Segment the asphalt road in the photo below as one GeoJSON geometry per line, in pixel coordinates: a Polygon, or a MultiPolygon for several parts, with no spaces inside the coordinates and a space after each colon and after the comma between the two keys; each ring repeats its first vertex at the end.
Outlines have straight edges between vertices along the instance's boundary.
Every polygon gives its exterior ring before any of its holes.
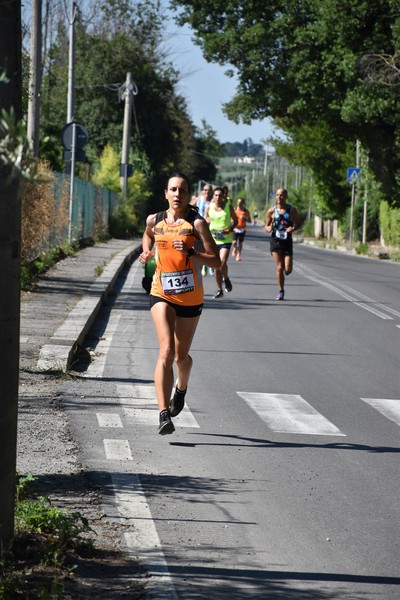
{"type": "Polygon", "coordinates": [[[218,300],[212,299],[216,281],[205,277],[206,305],[191,349],[194,363],[185,411],[175,420],[176,434],[164,437],[157,434],[158,416],[153,387],[153,371],[157,355],[157,343],[148,308],[148,298],[141,287],[142,267],[135,262],[121,283],[114,305],[104,309],[91,336],[95,357],[84,378],[64,383],[64,401],[81,451],[83,464],[103,488],[106,514],[117,521],[126,550],[139,557],[149,573],[149,588],[156,599],[209,599],[322,600],[396,600],[400,597],[399,536],[400,316],[400,265],[295,244],[295,270],[287,280],[285,302],[277,302],[275,271],[265,234],[259,229],[249,231],[241,263],[229,260],[233,291],[218,300]]]}

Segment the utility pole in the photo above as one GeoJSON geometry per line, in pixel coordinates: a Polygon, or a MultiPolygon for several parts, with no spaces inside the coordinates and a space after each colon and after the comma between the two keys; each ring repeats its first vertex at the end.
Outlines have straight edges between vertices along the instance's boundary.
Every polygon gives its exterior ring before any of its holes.
{"type": "MultiPolygon", "coordinates": [[[[0,352],[0,504],[0,552],[5,549],[13,537],[14,529],[15,488],[17,441],[17,420],[19,364],[20,306],[20,266],[21,220],[20,177],[16,176],[11,179],[12,164],[0,164],[0,352]]],[[[8,112],[13,108],[16,120],[22,119],[21,10],[21,0],[0,0],[0,71],[7,79],[0,82],[0,108],[8,112]]]]}
{"type": "Polygon", "coordinates": [[[134,86],[132,80],[131,73],[128,71],[126,78],[124,93],[125,97],[124,120],[123,137],[121,163],[121,189],[125,197],[128,191],[128,185],[129,155],[131,131],[132,110],[133,104],[133,94],[134,86]]]}
{"type": "Polygon", "coordinates": [[[39,157],[39,136],[40,114],[40,100],[41,78],[41,52],[42,36],[41,32],[42,20],[42,0],[32,0],[31,35],[30,77],[29,90],[27,134],[32,143],[33,157],[39,157]]]}
{"type": "Polygon", "coordinates": [[[365,169],[364,188],[364,193],[363,216],[362,239],[362,243],[365,244],[367,243],[367,231],[368,209],[368,187],[369,179],[367,169],[368,171],[368,155],[365,158],[365,164],[363,165],[365,169]]]}
{"type": "Polygon", "coordinates": [[[264,171],[264,175],[266,178],[266,197],[265,202],[266,208],[268,208],[269,198],[269,176],[268,151],[268,147],[266,146],[265,150],[264,171]]]}

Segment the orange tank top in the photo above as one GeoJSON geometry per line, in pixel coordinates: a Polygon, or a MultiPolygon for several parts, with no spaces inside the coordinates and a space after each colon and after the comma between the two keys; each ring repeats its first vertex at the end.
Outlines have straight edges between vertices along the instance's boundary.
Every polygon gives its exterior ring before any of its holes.
{"type": "Polygon", "coordinates": [[[195,306],[203,303],[204,293],[201,271],[201,264],[173,248],[173,240],[181,238],[190,249],[197,239],[194,234],[193,222],[197,218],[201,218],[195,209],[190,208],[184,220],[179,224],[175,225],[167,224],[165,220],[166,213],[162,212],[157,214],[154,230],[156,249],[156,269],[152,280],[151,295],[164,298],[170,302],[187,306],[195,306]]]}
{"type": "Polygon", "coordinates": [[[246,230],[246,210],[241,210],[236,208],[235,211],[236,215],[238,219],[238,223],[236,227],[237,229],[241,229],[246,230]]]}

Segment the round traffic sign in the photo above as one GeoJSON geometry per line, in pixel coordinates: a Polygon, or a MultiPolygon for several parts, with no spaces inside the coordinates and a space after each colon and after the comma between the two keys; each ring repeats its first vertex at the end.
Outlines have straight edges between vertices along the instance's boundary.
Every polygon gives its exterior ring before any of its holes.
{"type": "Polygon", "coordinates": [[[72,122],[65,125],[62,130],[61,135],[63,144],[65,149],[71,149],[72,145],[73,136],[73,132],[74,126],[76,130],[75,139],[77,148],[83,148],[88,141],[89,136],[86,128],[82,124],[72,122]]]}

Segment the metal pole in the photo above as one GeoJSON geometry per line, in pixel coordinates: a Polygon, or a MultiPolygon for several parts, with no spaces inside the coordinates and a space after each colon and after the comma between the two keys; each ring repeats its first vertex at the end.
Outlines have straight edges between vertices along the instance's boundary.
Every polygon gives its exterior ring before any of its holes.
{"type": "Polygon", "coordinates": [[[76,125],[77,124],[73,123],[72,128],[72,133],[71,156],[71,163],[70,186],[69,211],[69,225],[68,238],[69,244],[71,244],[72,238],[72,223],[73,213],[74,191],[75,170],[76,138],[76,125]]]}
{"type": "MultiPolygon", "coordinates": [[[[355,176],[351,182],[352,189],[351,192],[351,201],[350,224],[350,246],[353,242],[354,216],[354,209],[357,199],[357,193],[356,178],[355,176]]],[[[360,143],[358,139],[356,141],[356,168],[359,168],[360,156],[360,143]]]]}
{"type": "Polygon", "coordinates": [[[77,13],[77,5],[73,2],[71,4],[71,14],[69,24],[69,56],[68,79],[68,88],[67,111],[67,123],[71,123],[74,119],[75,102],[74,91],[74,72],[75,50],[75,40],[74,25],[77,13]]]}
{"type": "Polygon", "coordinates": [[[353,217],[354,213],[355,195],[355,189],[356,185],[354,179],[353,180],[351,184],[351,202],[350,223],[350,246],[352,245],[353,241],[353,217]]]}
{"type": "Polygon", "coordinates": [[[367,233],[367,190],[365,187],[364,196],[363,217],[362,241],[363,245],[364,244],[366,243],[367,233]]]}

